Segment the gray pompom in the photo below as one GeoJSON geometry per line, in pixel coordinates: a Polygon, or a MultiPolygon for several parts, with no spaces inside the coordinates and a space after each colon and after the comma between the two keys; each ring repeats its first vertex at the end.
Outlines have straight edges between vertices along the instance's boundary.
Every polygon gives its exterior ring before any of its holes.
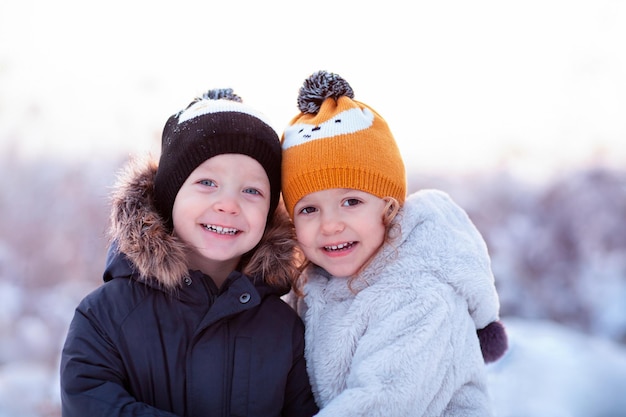
{"type": "Polygon", "coordinates": [[[318,71],[305,80],[299,91],[298,102],[297,100],[299,110],[303,113],[315,114],[319,112],[321,105],[325,99],[330,98],[338,99],[339,97],[346,96],[352,99],[354,98],[354,93],[350,85],[339,75],[325,71],[318,71]]]}

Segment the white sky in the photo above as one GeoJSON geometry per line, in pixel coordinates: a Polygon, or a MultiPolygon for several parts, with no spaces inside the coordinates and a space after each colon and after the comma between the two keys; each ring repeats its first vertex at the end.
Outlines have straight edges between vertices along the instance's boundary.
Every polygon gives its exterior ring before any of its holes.
{"type": "Polygon", "coordinates": [[[306,77],[321,68],[341,75],[353,86],[356,98],[375,108],[389,122],[411,171],[439,170],[445,172],[481,170],[504,165],[514,171],[538,178],[561,168],[597,160],[623,168],[626,163],[626,2],[617,0],[445,1],[225,1],[138,2],[132,1],[87,2],[75,0],[3,0],[0,4],[0,142],[11,144],[18,156],[25,158],[51,153],[82,157],[118,150],[158,153],[160,132],[167,117],[188,104],[194,96],[209,88],[232,87],[247,102],[267,114],[279,133],[296,113],[297,91],[306,77]]]}

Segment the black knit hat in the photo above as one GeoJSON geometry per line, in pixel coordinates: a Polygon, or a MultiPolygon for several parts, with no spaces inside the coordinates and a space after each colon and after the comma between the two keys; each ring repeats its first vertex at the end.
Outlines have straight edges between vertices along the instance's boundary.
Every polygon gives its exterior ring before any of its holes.
{"type": "Polygon", "coordinates": [[[261,113],[243,104],[241,98],[233,93],[232,89],[210,90],[190,103],[187,108],[171,116],[166,123],[163,131],[161,156],[154,183],[155,204],[159,213],[166,222],[169,228],[173,229],[172,210],[177,193],[190,174],[201,164],[209,158],[223,154],[242,154],[251,157],[260,163],[269,178],[271,195],[269,216],[273,215],[279,200],[281,177],[281,148],[278,135],[261,113]]]}

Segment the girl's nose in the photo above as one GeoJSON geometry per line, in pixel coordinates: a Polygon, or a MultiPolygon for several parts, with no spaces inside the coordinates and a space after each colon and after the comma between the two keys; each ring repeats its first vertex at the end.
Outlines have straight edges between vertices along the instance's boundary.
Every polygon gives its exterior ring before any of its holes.
{"type": "Polygon", "coordinates": [[[334,234],[339,233],[344,230],[345,224],[341,218],[337,216],[327,214],[327,215],[322,216],[321,229],[322,233],[330,235],[330,234],[334,234]]]}

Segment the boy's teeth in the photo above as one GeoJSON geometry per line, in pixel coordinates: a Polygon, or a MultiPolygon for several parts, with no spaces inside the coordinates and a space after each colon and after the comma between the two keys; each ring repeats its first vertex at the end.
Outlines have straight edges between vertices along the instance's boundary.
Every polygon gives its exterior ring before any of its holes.
{"type": "Polygon", "coordinates": [[[238,230],[233,228],[226,228],[221,226],[209,225],[205,225],[205,228],[216,233],[221,234],[235,234],[239,231],[238,230]]]}

